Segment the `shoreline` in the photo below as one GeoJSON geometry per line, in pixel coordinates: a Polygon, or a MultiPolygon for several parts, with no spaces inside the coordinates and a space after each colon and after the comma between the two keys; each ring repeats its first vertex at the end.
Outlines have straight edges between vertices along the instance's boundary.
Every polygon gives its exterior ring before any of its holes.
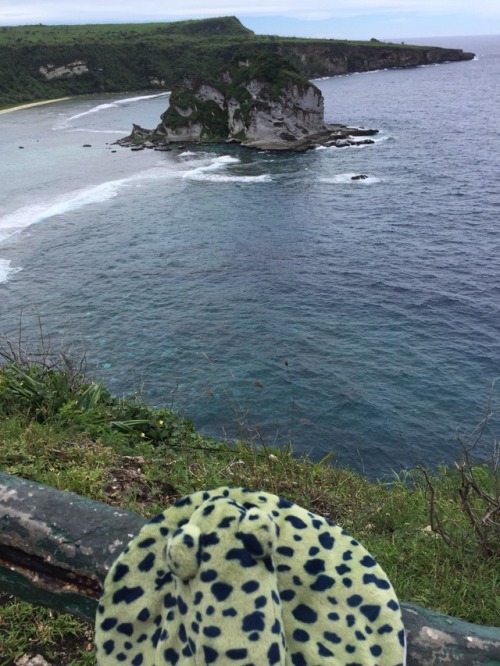
{"type": "Polygon", "coordinates": [[[71,99],[72,98],[69,96],[53,99],[36,102],[28,103],[11,107],[4,109],[0,109],[0,114],[10,113],[11,112],[31,108],[63,101],[71,99]]]}

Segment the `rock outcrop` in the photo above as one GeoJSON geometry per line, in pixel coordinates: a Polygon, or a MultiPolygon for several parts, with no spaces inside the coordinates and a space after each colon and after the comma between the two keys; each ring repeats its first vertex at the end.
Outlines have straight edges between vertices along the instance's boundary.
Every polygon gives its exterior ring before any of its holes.
{"type": "MultiPolygon", "coordinates": [[[[162,116],[161,122],[153,133],[135,126],[132,135],[119,143],[125,145],[151,141],[161,144],[176,142],[188,143],[199,142],[238,142],[243,146],[265,149],[301,151],[319,143],[338,146],[355,145],[362,142],[352,139],[353,135],[372,135],[376,130],[360,130],[337,125],[329,126],[324,123],[324,101],[321,91],[295,68],[288,59],[275,54],[265,52],[236,57],[215,79],[209,80],[194,76],[186,76],[183,83],[172,91],[169,107],[162,116]]],[[[366,138],[363,143],[372,142],[366,138]]]]}
{"type": "Polygon", "coordinates": [[[40,73],[47,82],[53,79],[65,79],[84,74],[90,72],[86,61],[78,60],[61,66],[56,66],[52,64],[41,65],[39,68],[40,73]]]}
{"type": "Polygon", "coordinates": [[[475,54],[458,49],[453,49],[428,46],[415,47],[410,45],[386,43],[373,40],[373,44],[356,44],[351,42],[308,40],[295,40],[283,38],[276,44],[277,52],[289,58],[299,67],[300,71],[310,78],[341,75],[357,72],[364,72],[396,68],[409,68],[427,65],[472,60],[475,54]]]}
{"type": "Polygon", "coordinates": [[[278,147],[301,141],[312,135],[325,131],[323,97],[321,91],[305,77],[286,59],[279,55],[267,53],[258,53],[250,55],[238,56],[212,82],[192,77],[186,77],[182,85],[172,91],[169,107],[156,131],[170,141],[238,141],[243,145],[260,147],[267,146],[278,147]]]}

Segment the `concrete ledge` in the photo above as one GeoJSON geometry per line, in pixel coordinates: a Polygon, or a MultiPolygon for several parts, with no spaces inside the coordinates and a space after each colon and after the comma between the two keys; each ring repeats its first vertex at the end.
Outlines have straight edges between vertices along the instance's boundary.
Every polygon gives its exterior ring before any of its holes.
{"type": "Polygon", "coordinates": [[[93,621],[97,603],[106,574],[113,562],[129,541],[138,533],[145,521],[139,516],[102,503],[89,500],[75,494],[63,492],[41,484],[0,473],[0,589],[23,599],[51,607],[57,610],[74,614],[84,619],[93,621]]]}
{"type": "MultiPolygon", "coordinates": [[[[101,593],[104,579],[112,563],[130,540],[138,533],[145,521],[138,515],[24,479],[0,473],[0,590],[28,601],[73,614],[93,623],[98,599],[101,593]]],[[[408,666],[500,666],[500,628],[478,626],[410,604],[402,603],[403,615],[408,638],[408,666]]]]}

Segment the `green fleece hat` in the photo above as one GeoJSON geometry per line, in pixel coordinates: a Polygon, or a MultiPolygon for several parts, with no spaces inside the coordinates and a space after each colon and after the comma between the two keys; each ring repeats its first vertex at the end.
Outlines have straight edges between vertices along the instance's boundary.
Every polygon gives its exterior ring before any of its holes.
{"type": "Polygon", "coordinates": [[[220,488],[187,496],[147,523],[114,564],[107,577],[96,617],[96,645],[98,666],[130,665],[135,666],[204,666],[208,664],[246,666],[404,666],[405,644],[401,611],[393,589],[384,572],[362,546],[338,526],[276,495],[237,488],[220,488]]]}

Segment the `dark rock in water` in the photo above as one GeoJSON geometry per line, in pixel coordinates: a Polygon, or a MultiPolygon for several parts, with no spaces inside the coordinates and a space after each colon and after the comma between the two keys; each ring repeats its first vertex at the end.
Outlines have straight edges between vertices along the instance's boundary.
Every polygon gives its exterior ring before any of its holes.
{"type": "Polygon", "coordinates": [[[369,129],[361,128],[352,128],[351,131],[350,135],[353,136],[370,136],[374,135],[378,133],[378,130],[369,129]]]}
{"type": "Polygon", "coordinates": [[[152,130],[146,129],[137,124],[133,124],[133,127],[131,136],[135,137],[136,138],[142,138],[147,141],[152,133],[152,130]]]}
{"type": "Polygon", "coordinates": [[[355,181],[368,179],[368,176],[363,174],[359,174],[361,175],[356,175],[351,177],[351,180],[355,181]]]}

